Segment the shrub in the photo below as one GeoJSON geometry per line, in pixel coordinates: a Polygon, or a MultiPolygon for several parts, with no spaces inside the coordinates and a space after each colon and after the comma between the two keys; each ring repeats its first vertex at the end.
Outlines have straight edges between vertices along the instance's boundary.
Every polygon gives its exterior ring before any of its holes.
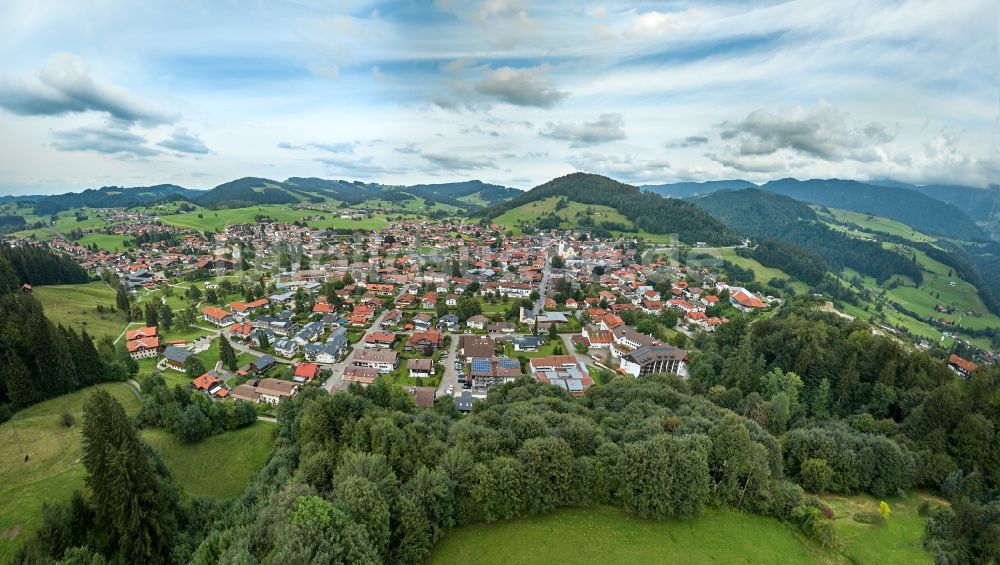
{"type": "Polygon", "coordinates": [[[884,520],[880,513],[872,511],[863,511],[861,512],[857,512],[852,515],[852,520],[859,523],[866,524],[878,524],[883,522],[884,520]]]}
{"type": "Polygon", "coordinates": [[[60,421],[63,426],[68,428],[75,425],[75,418],[72,414],[68,412],[64,412],[60,417],[60,421]]]}

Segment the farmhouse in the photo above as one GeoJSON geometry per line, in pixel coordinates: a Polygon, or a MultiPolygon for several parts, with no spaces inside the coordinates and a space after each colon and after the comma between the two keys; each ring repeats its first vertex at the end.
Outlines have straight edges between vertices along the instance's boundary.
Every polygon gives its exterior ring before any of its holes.
{"type": "Polygon", "coordinates": [[[208,306],[203,309],[204,320],[218,326],[230,326],[233,322],[233,315],[229,312],[220,308],[212,306],[208,306]]]}
{"type": "Polygon", "coordinates": [[[144,327],[126,332],[126,347],[131,358],[135,359],[152,358],[157,356],[160,350],[160,341],[156,327],[144,327]]]}
{"type": "Polygon", "coordinates": [[[954,354],[949,357],[948,365],[955,373],[965,378],[967,378],[974,371],[980,367],[978,365],[954,354]]]}
{"type": "Polygon", "coordinates": [[[188,358],[194,354],[191,351],[186,349],[172,346],[168,346],[164,352],[164,356],[167,363],[167,367],[179,371],[185,371],[185,363],[188,358]]]}

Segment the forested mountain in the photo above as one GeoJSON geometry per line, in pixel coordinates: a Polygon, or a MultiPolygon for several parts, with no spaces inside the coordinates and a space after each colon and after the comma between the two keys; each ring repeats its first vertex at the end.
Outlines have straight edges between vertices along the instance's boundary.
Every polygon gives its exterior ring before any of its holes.
{"type": "Polygon", "coordinates": [[[16,278],[16,287],[26,282],[32,286],[83,283],[89,282],[89,278],[85,270],[70,257],[61,253],[55,253],[46,248],[31,246],[22,246],[14,247],[0,242],[0,259],[4,260],[3,269],[8,274],[0,273],[0,277],[3,281],[0,286],[8,286],[9,273],[6,269],[11,269],[16,278]]]}
{"type": "Polygon", "coordinates": [[[298,194],[307,193],[322,196],[353,204],[361,202],[370,197],[377,196],[381,189],[379,185],[368,184],[359,181],[331,180],[312,177],[308,178],[293,177],[280,184],[286,189],[298,194]]]}
{"type": "Polygon", "coordinates": [[[656,185],[641,185],[640,189],[662,195],[662,196],[678,198],[686,198],[698,195],[704,195],[723,190],[735,190],[749,188],[755,188],[757,185],[748,181],[742,180],[723,180],[721,181],[689,182],[684,182],[656,185]]]}
{"type": "Polygon", "coordinates": [[[807,204],[785,196],[755,188],[739,190],[728,190],[715,192],[711,194],[690,199],[695,205],[709,213],[739,233],[746,236],[775,235],[779,228],[800,220],[815,220],[817,216],[814,210],[807,204]]]}
{"type": "Polygon", "coordinates": [[[831,268],[836,272],[848,267],[883,281],[895,274],[907,276],[919,284],[922,278],[921,270],[910,259],[882,247],[879,243],[856,239],[831,229],[817,220],[815,212],[805,203],[760,189],[746,189],[733,191],[721,191],[705,196],[692,199],[694,203],[734,229],[741,235],[753,237],[759,245],[749,250],[749,254],[766,266],[775,267],[814,285],[821,281],[820,270],[831,268]],[[822,257],[822,262],[815,263],[816,257],[822,257]]]}
{"type": "Polygon", "coordinates": [[[871,181],[870,184],[908,189],[918,192],[930,197],[953,205],[960,209],[977,221],[988,221],[993,219],[995,214],[1000,212],[1000,186],[994,184],[988,188],[980,188],[957,185],[942,185],[938,184],[924,185],[917,185],[892,181],[871,181]]]}
{"type": "Polygon", "coordinates": [[[715,245],[733,244],[736,240],[736,234],[728,227],[693,205],[681,200],[664,198],[660,196],[603,176],[578,172],[551,180],[500,204],[491,206],[475,214],[489,220],[507,211],[532,202],[555,196],[563,196],[575,202],[608,206],[615,209],[630,220],[636,227],[652,233],[677,233],[682,241],[692,243],[700,241],[715,245]]]}
{"type": "Polygon", "coordinates": [[[200,205],[211,207],[233,207],[248,206],[260,204],[282,204],[296,202],[303,200],[282,187],[282,183],[269,179],[253,177],[246,177],[224,183],[194,197],[192,201],[200,205]]]}
{"type": "Polygon", "coordinates": [[[954,206],[909,189],[889,186],[878,186],[852,181],[834,179],[801,181],[793,179],[783,179],[766,183],[762,189],[791,197],[795,199],[831,207],[883,216],[903,223],[925,233],[966,240],[977,239],[986,239],[986,235],[969,216],[954,206]]]}
{"type": "Polygon", "coordinates": [[[422,184],[407,186],[400,189],[408,193],[430,200],[463,207],[481,207],[473,202],[481,201],[489,205],[507,200],[522,194],[520,190],[499,185],[485,183],[479,180],[461,182],[434,184],[422,184]]]}
{"type": "Polygon", "coordinates": [[[71,193],[42,197],[35,201],[34,206],[35,214],[42,215],[49,215],[75,208],[86,207],[103,208],[112,207],[126,207],[151,204],[175,198],[195,198],[204,192],[184,188],[179,186],[167,184],[153,186],[128,188],[116,187],[103,187],[99,189],[88,189],[78,193],[71,193]]]}

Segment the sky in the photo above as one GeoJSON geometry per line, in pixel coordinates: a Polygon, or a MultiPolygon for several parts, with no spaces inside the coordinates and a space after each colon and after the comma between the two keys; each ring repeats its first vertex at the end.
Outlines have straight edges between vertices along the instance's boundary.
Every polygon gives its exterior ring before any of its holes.
{"type": "Polygon", "coordinates": [[[204,189],[245,175],[277,179],[305,176],[400,184],[476,179],[525,189],[577,170],[603,174],[631,184],[737,179],[759,182],[785,177],[875,179],[984,186],[1000,182],[1000,15],[994,0],[876,1],[558,2],[511,0],[86,1],[3,0],[0,9],[0,194],[57,193],[101,186],[141,186],[164,183],[204,189]]]}

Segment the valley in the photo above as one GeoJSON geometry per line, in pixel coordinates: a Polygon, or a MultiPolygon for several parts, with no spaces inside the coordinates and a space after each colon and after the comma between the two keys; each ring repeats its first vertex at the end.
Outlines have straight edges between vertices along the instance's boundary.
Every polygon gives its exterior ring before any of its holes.
{"type": "MultiPolygon", "coordinates": [[[[394,545],[392,561],[560,562],[584,548],[589,562],[630,562],[664,554],[696,563],[723,560],[815,562],[931,561],[924,525],[952,512],[942,495],[957,468],[982,469],[993,448],[988,432],[970,437],[927,415],[951,395],[974,395],[991,377],[1000,319],[990,308],[991,291],[954,238],[927,233],[891,218],[805,202],[755,188],[717,191],[687,200],[665,199],[597,175],[572,174],[515,194],[470,183],[389,188],[330,181],[240,179],[223,186],[217,196],[150,201],[124,208],[76,207],[45,218],[24,202],[2,205],[34,227],[6,234],[0,265],[10,315],[32,320],[26,333],[55,339],[51,361],[9,331],[14,371],[3,373],[4,432],[23,442],[8,457],[11,519],[0,522],[0,556],[46,542],[38,489],[98,496],[85,486],[79,421],[99,417],[81,407],[94,389],[108,390],[135,427],[124,434],[157,453],[154,467],[178,497],[160,496],[178,514],[256,497],[256,508],[269,508],[277,491],[304,488],[322,509],[330,497],[369,504],[379,489],[424,511],[407,515],[413,542],[394,545]],[[943,454],[919,429],[960,436],[943,454]],[[17,380],[45,361],[55,368],[45,382],[17,380]],[[870,449],[882,463],[868,469],[844,454],[870,449]],[[566,529],[587,533],[578,542],[540,543],[566,529]],[[527,553],[483,551],[512,542],[527,553]],[[741,465],[730,478],[725,456],[741,465]],[[706,543],[719,537],[756,543],[706,543]],[[348,492],[333,474],[362,490],[348,492]],[[892,513],[877,518],[884,500],[892,513]]],[[[256,511],[243,509],[218,522],[229,531],[245,532],[256,511]]],[[[986,420],[989,406],[969,397],[972,418],[986,420]]],[[[378,552],[366,536],[356,547],[378,552]]]]}

